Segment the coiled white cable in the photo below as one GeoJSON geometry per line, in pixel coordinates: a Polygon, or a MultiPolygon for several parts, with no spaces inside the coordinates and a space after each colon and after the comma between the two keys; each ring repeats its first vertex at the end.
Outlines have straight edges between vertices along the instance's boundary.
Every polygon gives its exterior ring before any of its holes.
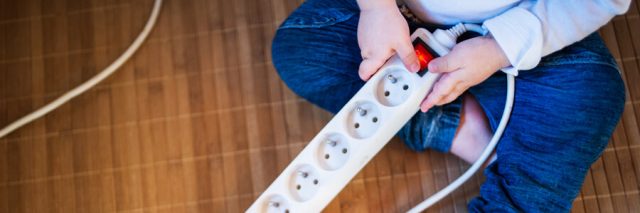
{"type": "MultiPolygon", "coordinates": [[[[512,74],[507,74],[507,93],[505,105],[501,120],[500,121],[495,133],[477,161],[473,163],[471,167],[463,174],[447,186],[431,196],[419,204],[408,211],[410,213],[416,213],[421,212],[433,205],[454,191],[468,180],[478,171],[491,155],[503,133],[510,117],[514,101],[515,87],[515,78],[512,74]]],[[[462,24],[452,27],[453,31],[448,32],[456,38],[464,32],[460,32],[462,29],[479,33],[484,35],[485,33],[484,29],[477,25],[464,24],[464,28],[461,28],[462,24]]]]}
{"type": "Polygon", "coordinates": [[[155,0],[150,16],[143,29],[133,42],[120,57],[119,57],[107,67],[99,73],[84,83],[69,91],[53,101],[37,110],[17,120],[0,130],[0,138],[4,137],[19,128],[43,116],[59,107],[65,103],[90,89],[111,75],[121,67],[139,48],[148,36],[155,25],[156,22],[159,15],[162,4],[162,0],[155,0]]]}

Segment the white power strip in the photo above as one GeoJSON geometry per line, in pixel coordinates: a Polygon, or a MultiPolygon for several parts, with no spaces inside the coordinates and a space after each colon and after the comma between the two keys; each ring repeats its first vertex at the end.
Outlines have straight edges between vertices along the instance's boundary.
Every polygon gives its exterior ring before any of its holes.
{"type": "MultiPolygon", "coordinates": [[[[420,74],[412,73],[407,70],[397,55],[386,62],[375,75],[371,78],[300,153],[270,186],[252,205],[246,212],[320,212],[349,182],[384,146],[418,110],[421,102],[431,89],[440,75],[426,72],[420,74]]],[[[424,29],[418,29],[411,37],[417,50],[422,51],[421,59],[424,65],[426,61],[424,57],[431,58],[444,55],[449,52],[448,48],[440,44],[432,34],[424,29]]]]}

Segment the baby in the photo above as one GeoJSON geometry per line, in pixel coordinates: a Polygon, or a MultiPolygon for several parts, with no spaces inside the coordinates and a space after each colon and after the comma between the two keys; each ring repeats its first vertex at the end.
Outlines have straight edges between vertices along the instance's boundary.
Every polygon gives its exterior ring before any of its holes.
{"type": "Polygon", "coordinates": [[[602,153],[621,115],[624,105],[624,87],[616,63],[595,31],[616,15],[625,13],[631,0],[491,0],[487,1],[467,0],[406,0],[402,3],[391,0],[307,0],[287,18],[278,30],[273,42],[273,62],[281,77],[292,90],[309,101],[335,114],[392,55],[398,54],[408,69],[414,73],[421,69],[410,39],[410,31],[417,26],[431,28],[448,26],[462,22],[480,24],[490,32],[486,36],[471,38],[456,45],[448,55],[435,59],[428,64],[428,71],[443,74],[431,93],[422,101],[421,110],[397,134],[410,148],[419,151],[429,148],[444,152],[450,152],[469,162],[475,161],[489,141],[501,117],[506,91],[506,81],[503,71],[517,76],[515,101],[510,121],[496,149],[496,159],[485,168],[486,181],[482,185],[479,196],[468,203],[469,212],[568,212],[590,166],[602,153]],[[398,8],[397,2],[406,5],[417,19],[408,22],[398,8]]]}

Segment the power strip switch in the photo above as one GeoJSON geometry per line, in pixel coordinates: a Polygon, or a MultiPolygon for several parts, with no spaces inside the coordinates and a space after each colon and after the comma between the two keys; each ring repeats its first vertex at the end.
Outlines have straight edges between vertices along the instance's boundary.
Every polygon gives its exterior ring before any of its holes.
{"type": "Polygon", "coordinates": [[[423,70],[417,73],[408,72],[397,54],[388,60],[381,68],[332,119],[311,141],[252,205],[246,212],[277,212],[281,213],[298,212],[320,212],[349,182],[389,141],[400,129],[419,109],[420,103],[432,88],[440,75],[429,72],[425,68],[429,61],[434,58],[448,53],[449,49],[437,41],[431,33],[424,29],[417,29],[411,37],[423,70]]]}

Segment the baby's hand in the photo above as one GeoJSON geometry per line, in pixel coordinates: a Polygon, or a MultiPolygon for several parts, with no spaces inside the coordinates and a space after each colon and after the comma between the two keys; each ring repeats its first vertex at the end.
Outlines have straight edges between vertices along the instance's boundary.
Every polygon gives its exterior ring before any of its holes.
{"type": "Polygon", "coordinates": [[[366,81],[395,53],[399,55],[406,67],[410,70],[415,72],[419,70],[420,66],[410,38],[408,24],[399,11],[394,1],[388,1],[392,4],[374,5],[364,5],[361,3],[361,10],[358,28],[358,41],[363,60],[359,68],[359,74],[361,78],[366,81]]]}
{"type": "Polygon", "coordinates": [[[489,37],[477,37],[462,42],[456,45],[449,54],[431,61],[428,66],[429,72],[440,73],[444,73],[434,86],[432,91],[421,104],[421,110],[425,112],[434,105],[441,105],[449,103],[454,100],[469,88],[478,84],[484,81],[499,69],[509,66],[510,64],[506,56],[495,40],[489,37]]]}

